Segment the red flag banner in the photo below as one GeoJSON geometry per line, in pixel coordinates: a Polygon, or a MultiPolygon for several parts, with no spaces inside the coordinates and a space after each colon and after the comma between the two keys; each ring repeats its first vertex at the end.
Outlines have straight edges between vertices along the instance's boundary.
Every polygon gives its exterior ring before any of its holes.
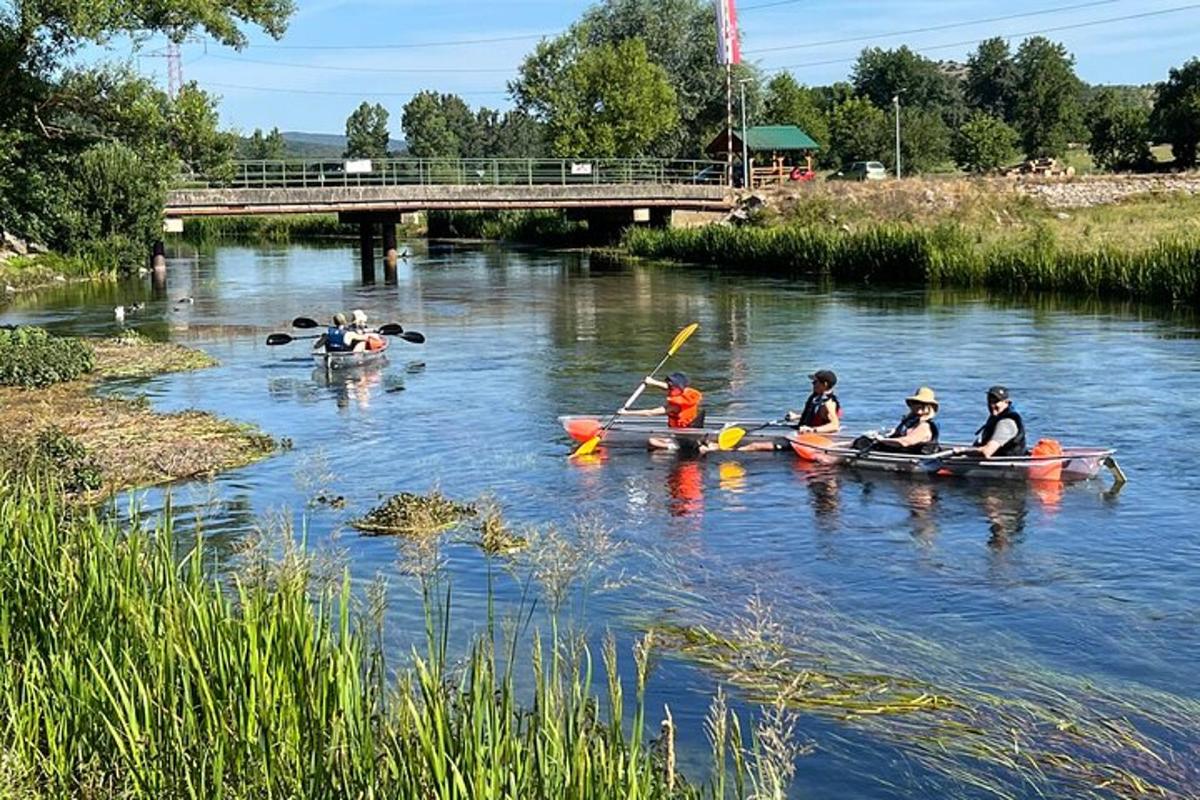
{"type": "Polygon", "coordinates": [[[714,0],[716,9],[718,52],[718,64],[741,64],[740,44],[737,25],[736,0],[714,0]]]}

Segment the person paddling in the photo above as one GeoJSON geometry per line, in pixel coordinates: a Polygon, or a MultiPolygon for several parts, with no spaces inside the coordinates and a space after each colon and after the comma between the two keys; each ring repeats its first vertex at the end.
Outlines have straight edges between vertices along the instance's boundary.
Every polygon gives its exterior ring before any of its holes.
{"type": "MultiPolygon", "coordinates": [[[[702,408],[703,396],[701,392],[691,386],[687,375],[681,372],[675,372],[668,376],[665,382],[649,377],[644,378],[645,385],[666,390],[667,396],[664,405],[649,409],[621,409],[618,414],[626,416],[655,416],[666,415],[669,428],[676,429],[702,428],[705,413],[702,408]]],[[[647,444],[654,449],[699,449],[699,442],[692,439],[678,439],[674,437],[651,437],[647,444]]]]}
{"type": "MultiPolygon", "coordinates": [[[[385,342],[379,334],[371,330],[368,324],[368,315],[361,309],[355,309],[351,311],[350,330],[365,339],[365,349],[373,351],[385,348],[385,342]]],[[[363,349],[357,347],[354,349],[363,349]]]]}
{"type": "Polygon", "coordinates": [[[984,459],[996,457],[1020,456],[1026,453],[1026,432],[1023,420],[1013,407],[1009,391],[1005,386],[997,385],[987,389],[987,402],[990,416],[976,432],[976,438],[971,448],[962,448],[955,451],[957,455],[977,456],[984,459]]]}
{"type": "Polygon", "coordinates": [[[347,352],[365,349],[367,342],[367,337],[349,328],[346,316],[339,311],[332,317],[332,325],[325,331],[323,344],[327,352],[347,352]]]}
{"type": "MultiPolygon", "coordinates": [[[[841,408],[839,399],[833,391],[838,379],[833,370],[821,369],[810,375],[812,390],[801,412],[789,410],[784,418],[787,422],[797,423],[797,433],[817,433],[821,434],[836,433],[840,430],[841,418],[841,408]]],[[[782,438],[775,441],[756,441],[739,448],[738,452],[746,452],[789,449],[790,445],[787,440],[782,438]]]]}
{"type": "Polygon", "coordinates": [[[887,437],[879,438],[861,437],[853,444],[860,449],[865,447],[876,451],[929,454],[937,451],[940,431],[934,419],[940,407],[933,388],[923,386],[905,400],[909,411],[887,437]]]}

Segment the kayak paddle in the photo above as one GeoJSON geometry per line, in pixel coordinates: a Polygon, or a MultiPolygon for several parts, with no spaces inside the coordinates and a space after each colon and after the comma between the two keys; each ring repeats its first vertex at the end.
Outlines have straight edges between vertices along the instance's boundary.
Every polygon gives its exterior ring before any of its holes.
{"type": "Polygon", "coordinates": [[[293,320],[292,325],[293,327],[303,329],[310,329],[322,327],[318,322],[310,318],[304,317],[298,317],[293,320]]]}
{"type": "Polygon", "coordinates": [[[718,445],[721,450],[729,450],[734,448],[744,437],[748,433],[760,430],[767,427],[776,426],[783,426],[789,421],[786,419],[773,420],[759,425],[749,430],[736,426],[723,429],[718,436],[718,445]]]}
{"type": "MultiPolygon", "coordinates": [[[[652,378],[663,366],[666,362],[687,340],[699,327],[699,323],[692,323],[680,331],[673,340],[666,354],[648,376],[652,378]]],[[[602,439],[603,433],[613,425],[619,416],[619,412],[611,417],[593,436],[579,446],[569,457],[573,458],[588,455],[595,451],[602,439]]],[[[622,406],[620,410],[625,410],[637,400],[647,386],[644,379],[622,406]]]]}
{"type": "Polygon", "coordinates": [[[273,333],[268,336],[266,342],[268,346],[284,345],[298,340],[315,339],[324,334],[318,334],[302,336],[294,336],[284,333],[273,333]]]}
{"type": "MultiPolygon", "coordinates": [[[[414,344],[423,344],[426,340],[423,334],[413,331],[406,331],[398,324],[392,323],[381,326],[376,333],[382,335],[395,336],[414,344]]],[[[266,344],[270,346],[283,345],[299,340],[309,340],[319,338],[326,334],[318,334],[299,336],[294,336],[284,333],[273,333],[268,336],[266,344]]]]}

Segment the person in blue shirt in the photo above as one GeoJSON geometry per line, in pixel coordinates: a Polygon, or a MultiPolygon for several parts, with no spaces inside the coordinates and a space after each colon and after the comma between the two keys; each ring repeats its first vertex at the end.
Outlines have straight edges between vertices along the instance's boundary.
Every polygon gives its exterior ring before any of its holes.
{"type": "Polygon", "coordinates": [[[366,349],[367,343],[367,337],[349,328],[346,316],[339,312],[332,319],[332,326],[328,328],[324,336],[324,345],[327,352],[347,352],[366,349]]]}

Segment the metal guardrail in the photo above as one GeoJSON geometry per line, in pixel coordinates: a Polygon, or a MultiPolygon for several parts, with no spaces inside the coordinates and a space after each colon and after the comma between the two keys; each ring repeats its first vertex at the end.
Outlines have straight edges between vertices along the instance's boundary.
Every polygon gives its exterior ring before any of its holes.
{"type": "Polygon", "coordinates": [[[197,175],[181,174],[174,182],[174,189],[205,188],[256,189],[330,188],[383,186],[478,185],[513,186],[655,184],[726,185],[725,163],[704,160],[616,159],[430,159],[400,158],[376,160],[270,160],[237,161],[231,179],[215,180],[197,175]]]}

